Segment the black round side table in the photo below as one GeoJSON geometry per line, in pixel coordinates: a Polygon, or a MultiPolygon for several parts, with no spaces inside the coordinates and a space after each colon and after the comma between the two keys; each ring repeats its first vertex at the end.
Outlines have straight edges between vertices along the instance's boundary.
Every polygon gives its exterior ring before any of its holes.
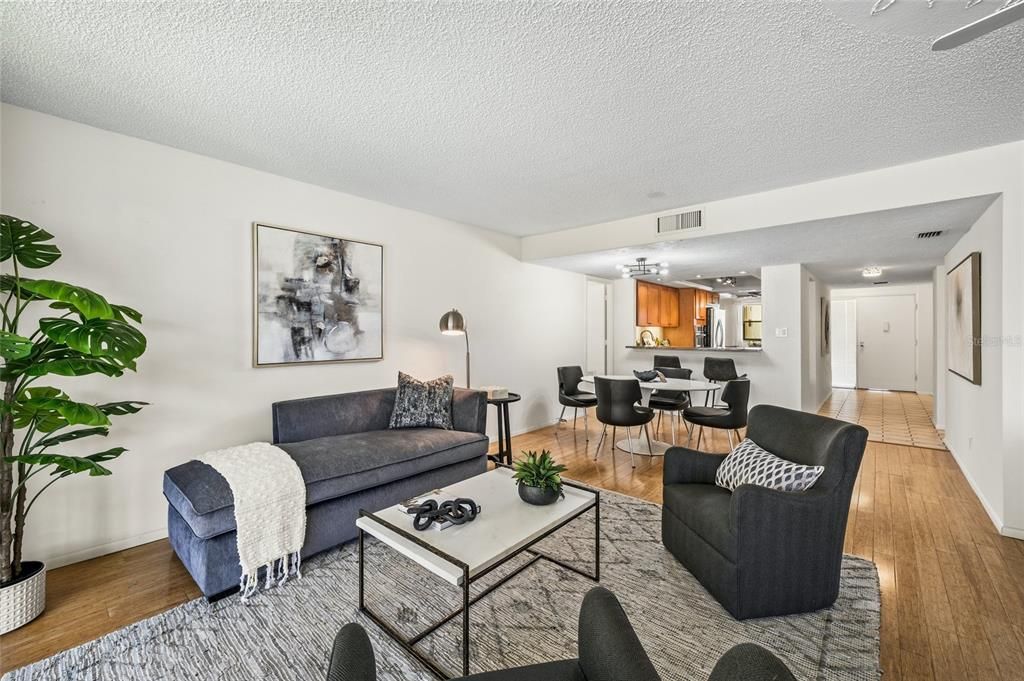
{"type": "Polygon", "coordinates": [[[512,454],[508,404],[522,400],[518,393],[509,392],[507,397],[493,398],[487,398],[487,403],[496,406],[497,412],[498,450],[495,454],[488,455],[490,461],[512,465],[512,454]]]}

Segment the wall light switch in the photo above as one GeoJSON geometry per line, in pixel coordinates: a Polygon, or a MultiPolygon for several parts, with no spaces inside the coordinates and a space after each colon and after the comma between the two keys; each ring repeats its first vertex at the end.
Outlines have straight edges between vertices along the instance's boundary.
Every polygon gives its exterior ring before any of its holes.
{"type": "Polygon", "coordinates": [[[788,328],[784,327],[780,328],[775,328],[775,336],[779,338],[783,338],[788,337],[788,328]]]}
{"type": "Polygon", "coordinates": [[[886,321],[884,322],[883,323],[883,332],[887,333],[890,332],[891,327],[890,326],[890,322],[886,321]]]}

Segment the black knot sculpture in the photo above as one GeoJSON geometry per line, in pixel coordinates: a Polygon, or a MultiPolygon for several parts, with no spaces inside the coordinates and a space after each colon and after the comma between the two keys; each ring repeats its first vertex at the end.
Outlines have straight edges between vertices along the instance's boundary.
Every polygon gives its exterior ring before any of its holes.
{"type": "Polygon", "coordinates": [[[461,525],[474,520],[481,508],[473,500],[466,498],[458,498],[453,500],[447,500],[440,503],[433,499],[429,499],[422,503],[409,509],[408,513],[415,514],[413,522],[414,528],[421,531],[429,528],[434,522],[443,521],[449,522],[455,525],[461,525]]]}

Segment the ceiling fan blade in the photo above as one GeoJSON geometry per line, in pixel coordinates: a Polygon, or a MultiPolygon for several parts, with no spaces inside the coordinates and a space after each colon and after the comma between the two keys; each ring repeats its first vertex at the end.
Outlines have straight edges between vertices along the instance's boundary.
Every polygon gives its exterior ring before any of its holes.
{"type": "Polygon", "coordinates": [[[938,51],[947,50],[961,45],[981,36],[1024,18],[1024,2],[1020,2],[1003,8],[987,16],[948,33],[935,40],[932,45],[932,51],[938,51]]]}

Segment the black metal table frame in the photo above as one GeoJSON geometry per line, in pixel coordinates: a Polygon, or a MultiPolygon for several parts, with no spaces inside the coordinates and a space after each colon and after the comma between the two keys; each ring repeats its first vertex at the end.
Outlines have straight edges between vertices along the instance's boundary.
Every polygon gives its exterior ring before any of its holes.
{"type": "Polygon", "coordinates": [[[360,509],[359,516],[366,517],[461,569],[462,607],[450,613],[420,632],[407,638],[366,606],[364,595],[365,531],[359,527],[359,610],[368,617],[393,639],[437,676],[442,679],[455,678],[444,671],[438,663],[415,648],[417,643],[462,613],[462,652],[463,656],[462,675],[469,675],[469,618],[470,606],[481,600],[500,586],[542,559],[546,560],[596,582],[600,582],[600,490],[562,480],[564,485],[594,493],[594,503],[583,508],[519,549],[473,576],[469,576],[469,566],[456,558],[429,544],[413,534],[384,520],[372,513],[360,509]],[[591,574],[557,559],[530,548],[571,522],[581,517],[592,509],[594,510],[595,529],[594,542],[595,570],[591,574]],[[533,557],[527,562],[471,598],[470,587],[475,582],[522,553],[530,553],[533,557]]]}

